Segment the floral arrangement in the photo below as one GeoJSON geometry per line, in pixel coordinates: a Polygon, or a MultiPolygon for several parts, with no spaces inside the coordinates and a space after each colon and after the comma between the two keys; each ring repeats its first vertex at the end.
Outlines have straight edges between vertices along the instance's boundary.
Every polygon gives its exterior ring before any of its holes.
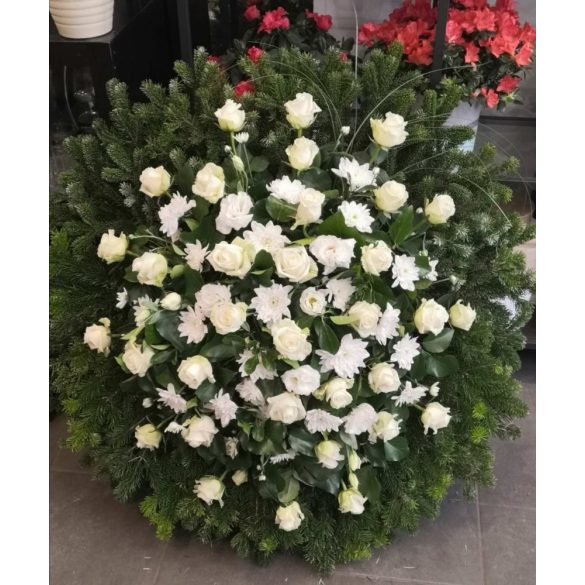
{"type": "MultiPolygon", "coordinates": [[[[516,91],[522,74],[532,63],[535,41],[535,29],[528,23],[521,24],[513,0],[498,0],[491,6],[487,0],[455,0],[450,3],[446,28],[446,44],[444,60],[445,75],[454,78],[464,86],[468,99],[480,99],[490,108],[503,108],[506,104],[517,100],[516,91]]],[[[359,42],[369,47],[398,41],[402,44],[406,63],[428,70],[432,64],[437,17],[437,9],[427,0],[405,0],[403,4],[392,12],[384,23],[364,23],[359,29],[359,42]]]]}

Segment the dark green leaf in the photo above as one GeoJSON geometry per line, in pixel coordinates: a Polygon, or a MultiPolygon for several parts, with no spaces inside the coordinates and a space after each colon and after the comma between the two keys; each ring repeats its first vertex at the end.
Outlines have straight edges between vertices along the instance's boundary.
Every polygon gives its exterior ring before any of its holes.
{"type": "Polygon", "coordinates": [[[161,311],[159,319],[155,324],[156,329],[160,336],[169,342],[180,351],[183,352],[187,349],[188,345],[185,337],[180,337],[178,332],[179,318],[178,312],[165,310],[161,311]]]}
{"type": "Polygon", "coordinates": [[[213,338],[200,349],[199,354],[211,360],[220,361],[233,357],[235,354],[235,348],[231,345],[223,344],[221,336],[219,335],[213,338]]]}
{"type": "Polygon", "coordinates": [[[385,458],[389,461],[399,461],[405,458],[409,453],[409,447],[406,438],[402,437],[396,437],[395,439],[383,443],[385,458]]]}
{"type": "Polygon", "coordinates": [[[334,354],[339,350],[340,342],[332,328],[325,323],[323,319],[318,319],[314,321],[314,327],[317,334],[319,347],[324,350],[334,354]]]}
{"type": "Polygon", "coordinates": [[[174,176],[173,180],[173,184],[177,186],[179,190],[182,194],[191,194],[194,181],[194,174],[193,169],[187,161],[183,166],[178,173],[174,176]]]}
{"type": "Polygon", "coordinates": [[[373,466],[366,466],[356,471],[359,483],[359,490],[363,495],[367,497],[370,502],[375,503],[379,501],[381,490],[381,485],[378,479],[376,471],[373,466]]]}
{"type": "Polygon", "coordinates": [[[454,330],[450,328],[446,328],[436,335],[430,334],[426,336],[422,342],[422,345],[425,350],[432,353],[440,353],[446,350],[449,346],[453,338],[454,330]]]}
{"type": "Polygon", "coordinates": [[[317,168],[312,168],[302,173],[301,173],[299,178],[304,185],[322,192],[327,191],[331,186],[331,179],[328,172],[317,168]]]}
{"type": "Polygon", "coordinates": [[[393,221],[389,230],[389,234],[395,245],[401,244],[413,232],[413,225],[414,213],[413,209],[410,205],[402,211],[393,221]]]}
{"type": "Polygon", "coordinates": [[[267,169],[269,163],[268,159],[264,156],[254,156],[250,162],[250,167],[252,171],[256,173],[260,173],[267,169]]]}
{"type": "Polygon", "coordinates": [[[315,456],[314,449],[316,443],[315,436],[310,433],[304,426],[295,427],[289,428],[288,439],[290,446],[296,451],[310,457],[315,456]]]}
{"type": "Polygon", "coordinates": [[[427,355],[426,362],[426,370],[428,374],[437,378],[443,378],[457,371],[458,369],[458,362],[455,356],[451,355],[443,355],[439,356],[433,355],[427,355]]]}
{"type": "Polygon", "coordinates": [[[266,201],[266,210],[270,216],[276,221],[280,222],[293,220],[296,214],[296,209],[294,206],[272,196],[269,196],[266,201]]]}
{"type": "Polygon", "coordinates": [[[322,235],[333,235],[345,238],[354,238],[359,245],[364,245],[365,240],[362,234],[354,228],[347,227],[342,213],[338,211],[326,219],[320,224],[318,226],[316,230],[317,234],[322,235]]]}

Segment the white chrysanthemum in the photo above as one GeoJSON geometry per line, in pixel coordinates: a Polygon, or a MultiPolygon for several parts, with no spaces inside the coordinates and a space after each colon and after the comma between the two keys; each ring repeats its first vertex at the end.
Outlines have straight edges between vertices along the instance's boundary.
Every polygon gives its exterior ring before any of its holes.
{"type": "Polygon", "coordinates": [[[392,285],[393,287],[400,286],[403,290],[414,291],[415,287],[414,282],[420,279],[418,269],[415,264],[415,258],[404,255],[395,255],[394,259],[394,263],[392,267],[392,275],[394,278],[392,285]]]}
{"type": "Polygon", "coordinates": [[[116,308],[121,309],[122,309],[127,305],[128,301],[128,293],[125,287],[121,292],[116,293],[117,299],[116,308]]]}
{"type": "Polygon", "coordinates": [[[331,235],[323,235],[318,237],[310,244],[309,249],[311,253],[317,260],[321,264],[325,267],[324,274],[328,274],[337,268],[349,268],[352,259],[354,255],[354,249],[356,240],[352,238],[346,239],[331,235]]]}
{"type": "Polygon", "coordinates": [[[386,307],[378,323],[375,336],[379,344],[385,344],[387,340],[398,335],[398,328],[399,324],[400,310],[393,308],[391,304],[387,303],[386,307]]]}
{"type": "Polygon", "coordinates": [[[353,160],[342,156],[339,163],[339,167],[336,169],[331,169],[333,173],[341,178],[345,179],[348,183],[350,191],[357,191],[367,186],[374,185],[375,183],[375,175],[367,163],[361,165],[357,160],[353,160]]]}
{"type": "Polygon", "coordinates": [[[416,338],[411,338],[409,334],[408,334],[395,343],[391,357],[391,361],[397,363],[400,368],[409,370],[412,366],[414,358],[420,354],[420,346],[416,338]]]}
{"type": "Polygon", "coordinates": [[[231,295],[229,286],[218,284],[205,284],[195,295],[197,303],[205,317],[209,317],[214,306],[223,303],[231,303],[231,295]]]}
{"type": "Polygon", "coordinates": [[[255,355],[252,351],[247,349],[240,356],[237,360],[240,365],[239,371],[243,378],[249,376],[252,381],[255,382],[260,379],[273,380],[277,374],[274,370],[270,370],[264,366],[260,361],[255,369],[250,375],[245,372],[245,365],[247,361],[255,355]]]}
{"type": "Polygon", "coordinates": [[[359,369],[365,367],[365,360],[370,357],[367,347],[367,342],[360,339],[353,338],[351,334],[346,334],[341,340],[338,350],[334,355],[324,350],[315,351],[320,358],[320,368],[323,373],[334,370],[339,377],[351,379],[359,373],[359,369]]]}
{"type": "Polygon", "coordinates": [[[339,426],[343,423],[343,419],[333,415],[326,411],[319,409],[312,409],[307,412],[305,419],[305,424],[310,433],[314,434],[317,433],[337,431],[339,430],[339,426]]]}
{"type": "Polygon", "coordinates": [[[159,300],[153,301],[149,296],[145,295],[146,296],[139,297],[134,303],[134,317],[137,328],[144,325],[152,313],[158,309],[159,300]]]}
{"type": "Polygon", "coordinates": [[[371,233],[372,229],[371,225],[375,219],[371,216],[367,205],[353,201],[343,201],[338,209],[343,215],[346,226],[355,228],[359,231],[365,233],[371,233]]]}
{"type": "Polygon", "coordinates": [[[178,434],[183,432],[184,431],[184,427],[180,424],[174,421],[173,421],[165,428],[164,432],[167,433],[178,434]]]}
{"type": "Polygon", "coordinates": [[[377,421],[377,414],[374,408],[369,403],[362,403],[354,408],[349,414],[344,417],[344,423],[345,431],[349,434],[358,435],[369,430],[372,425],[377,421]]]}
{"type": "Polygon", "coordinates": [[[225,394],[222,388],[213,399],[209,401],[208,406],[213,409],[215,418],[220,420],[222,427],[229,425],[230,421],[235,419],[238,407],[236,403],[232,401],[230,395],[226,393],[225,394]]]}
{"type": "Polygon", "coordinates": [[[274,464],[291,461],[296,458],[296,454],[295,450],[290,449],[284,453],[275,455],[270,457],[270,462],[274,464]]]}
{"type": "Polygon", "coordinates": [[[434,260],[429,260],[430,269],[431,269],[429,273],[427,274],[425,278],[430,281],[436,281],[438,276],[438,273],[436,269],[439,260],[437,259],[434,260]]]}
{"type": "Polygon", "coordinates": [[[243,400],[255,406],[263,406],[265,402],[263,395],[261,391],[251,378],[248,377],[236,385],[235,389],[243,400]]]}
{"type": "Polygon", "coordinates": [[[396,401],[396,406],[408,405],[412,405],[418,402],[422,398],[423,398],[427,391],[427,388],[423,386],[413,386],[411,382],[407,381],[404,388],[398,396],[393,396],[392,399],[396,401]]]}
{"type": "Polygon", "coordinates": [[[345,311],[351,297],[356,289],[350,278],[345,279],[331,279],[326,283],[325,287],[329,292],[328,297],[328,301],[332,303],[333,307],[341,311],[345,311]]]}
{"type": "Polygon", "coordinates": [[[234,139],[240,144],[245,144],[248,142],[249,138],[249,133],[247,132],[240,132],[234,135],[234,139]]]}
{"type": "Polygon", "coordinates": [[[268,191],[275,197],[294,205],[298,204],[300,200],[300,194],[306,187],[298,180],[292,180],[287,176],[285,175],[279,179],[276,179],[267,185],[268,191]]]}
{"type": "Polygon", "coordinates": [[[232,230],[237,231],[248,226],[254,215],[250,212],[253,206],[253,202],[250,196],[244,192],[239,192],[226,195],[220,202],[220,211],[215,221],[216,228],[221,234],[228,235],[232,230]]]}
{"type": "Polygon", "coordinates": [[[194,307],[187,307],[186,311],[180,312],[180,319],[181,323],[178,325],[178,329],[180,337],[187,337],[187,343],[200,343],[208,333],[208,329],[204,321],[204,316],[200,306],[196,304],[194,307]]]}
{"type": "Polygon", "coordinates": [[[159,402],[172,409],[177,414],[187,412],[187,402],[181,395],[177,393],[173,384],[169,383],[166,390],[160,388],[156,388],[159,395],[158,403],[159,402]]]}
{"type": "Polygon", "coordinates": [[[201,243],[198,239],[194,244],[192,243],[186,244],[185,248],[186,254],[186,261],[189,267],[197,271],[201,271],[206,257],[208,253],[208,244],[204,248],[201,243]]]}
{"type": "Polygon", "coordinates": [[[291,314],[289,308],[291,302],[290,295],[293,287],[289,285],[285,286],[274,282],[270,287],[261,286],[254,289],[255,297],[252,298],[250,305],[257,313],[257,318],[270,326],[275,322],[280,320],[284,317],[290,318],[291,314]]]}
{"type": "Polygon", "coordinates": [[[282,227],[270,221],[265,225],[254,221],[251,224],[251,230],[248,230],[243,233],[244,240],[251,242],[254,246],[256,254],[261,250],[265,250],[271,254],[277,250],[285,247],[290,241],[288,237],[282,234],[282,227]]]}
{"type": "Polygon", "coordinates": [[[176,192],[171,198],[170,202],[160,208],[158,213],[161,224],[160,231],[169,237],[174,241],[178,238],[179,232],[179,219],[185,215],[190,209],[196,206],[195,200],[189,200],[186,196],[182,196],[176,192]]]}
{"type": "Polygon", "coordinates": [[[434,382],[429,389],[429,394],[433,397],[437,397],[440,391],[440,386],[439,382],[434,382]]]}

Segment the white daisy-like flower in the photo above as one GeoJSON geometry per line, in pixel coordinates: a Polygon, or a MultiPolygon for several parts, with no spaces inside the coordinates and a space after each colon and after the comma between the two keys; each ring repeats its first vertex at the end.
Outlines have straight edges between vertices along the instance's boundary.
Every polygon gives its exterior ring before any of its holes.
{"type": "Polygon", "coordinates": [[[374,185],[375,183],[375,175],[367,163],[361,165],[357,160],[341,157],[338,168],[332,170],[333,173],[341,178],[345,179],[348,183],[350,191],[357,191],[367,186],[374,185]]]}
{"type": "Polygon", "coordinates": [[[243,400],[255,406],[263,406],[265,402],[263,395],[261,391],[251,378],[247,377],[236,386],[235,389],[243,400]]]}
{"type": "Polygon", "coordinates": [[[352,282],[351,278],[345,279],[330,279],[325,285],[325,287],[329,292],[327,297],[329,302],[333,305],[333,307],[341,311],[345,311],[351,297],[356,289],[352,282]]]}
{"type": "Polygon", "coordinates": [[[178,434],[183,432],[184,428],[182,425],[174,421],[173,421],[165,428],[164,432],[167,433],[178,434]]]}
{"type": "Polygon", "coordinates": [[[233,402],[229,394],[225,393],[222,388],[212,400],[210,400],[207,406],[213,409],[215,418],[220,420],[222,427],[225,427],[229,425],[230,421],[236,419],[236,412],[238,408],[237,404],[233,402]]]}
{"type": "Polygon", "coordinates": [[[321,264],[325,267],[324,272],[327,275],[337,268],[349,268],[352,259],[354,255],[354,249],[356,240],[352,238],[341,238],[331,235],[320,235],[310,244],[309,249],[311,253],[317,260],[321,264]]]}
{"type": "Polygon", "coordinates": [[[154,301],[148,296],[146,295],[138,298],[134,303],[134,309],[133,307],[135,323],[138,328],[144,325],[152,313],[158,309],[159,300],[154,301]]]}
{"type": "Polygon", "coordinates": [[[208,253],[208,244],[204,248],[199,240],[195,240],[197,241],[193,243],[186,244],[185,248],[186,254],[186,261],[189,267],[197,271],[201,271],[206,257],[208,253]]]}
{"type": "Polygon", "coordinates": [[[438,259],[434,259],[436,260],[431,260],[429,261],[430,269],[431,269],[429,273],[427,274],[425,278],[430,281],[436,281],[438,276],[438,271],[437,273],[436,267],[439,261],[438,259]]]}
{"type": "Polygon", "coordinates": [[[275,455],[270,457],[270,462],[274,464],[290,461],[296,458],[296,452],[292,449],[290,449],[284,453],[275,455]]]}
{"type": "Polygon", "coordinates": [[[391,361],[397,363],[400,368],[409,370],[412,366],[414,358],[420,354],[420,346],[416,338],[412,338],[408,333],[404,337],[395,343],[391,357],[391,361]]]}
{"type": "Polygon", "coordinates": [[[187,337],[187,343],[200,343],[208,333],[208,329],[204,321],[204,316],[198,304],[193,307],[189,307],[184,311],[180,313],[180,319],[181,323],[178,325],[178,329],[180,337],[187,337]]]}
{"type": "Polygon", "coordinates": [[[245,144],[248,142],[249,138],[249,133],[247,132],[239,132],[234,135],[234,139],[240,144],[245,144]]]}
{"type": "Polygon", "coordinates": [[[393,308],[391,304],[387,303],[386,307],[377,325],[375,336],[378,343],[382,345],[385,344],[387,340],[398,335],[398,331],[400,311],[401,310],[393,308]]]}
{"type": "Polygon", "coordinates": [[[166,390],[159,388],[156,389],[159,395],[158,403],[159,402],[173,410],[177,414],[187,412],[187,401],[177,393],[173,384],[169,383],[166,390]]]}
{"type": "Polygon", "coordinates": [[[324,410],[318,409],[313,409],[306,412],[305,423],[306,427],[312,434],[326,432],[338,431],[340,426],[343,422],[343,419],[333,415],[324,410]]]}
{"type": "Polygon", "coordinates": [[[253,202],[250,196],[245,192],[241,192],[229,194],[222,198],[220,204],[220,211],[215,221],[216,229],[221,233],[225,235],[229,234],[232,230],[237,231],[248,226],[253,218],[253,213],[250,213],[253,206],[253,202]]]}
{"type": "Polygon", "coordinates": [[[229,286],[218,284],[205,284],[195,295],[197,303],[205,317],[209,317],[214,306],[225,303],[231,303],[231,294],[229,286]]]}
{"type": "Polygon", "coordinates": [[[261,286],[254,289],[255,297],[252,298],[250,305],[256,312],[258,319],[270,326],[275,322],[280,320],[284,317],[291,318],[289,306],[291,302],[290,294],[293,289],[290,285],[285,286],[274,282],[270,287],[261,286]]]}
{"type": "Polygon", "coordinates": [[[400,286],[403,290],[414,291],[415,287],[414,282],[420,278],[418,269],[415,264],[415,259],[416,258],[404,255],[395,255],[392,270],[392,275],[394,279],[392,287],[400,286]]]}
{"type": "Polygon", "coordinates": [[[160,231],[169,237],[174,241],[178,238],[179,232],[179,219],[185,215],[190,209],[196,206],[195,200],[189,200],[186,196],[182,196],[176,192],[171,198],[170,202],[160,208],[158,213],[161,224],[160,231]]]}
{"type": "Polygon", "coordinates": [[[264,366],[260,361],[255,369],[250,375],[245,372],[245,363],[255,355],[251,350],[247,349],[240,356],[237,361],[240,365],[239,371],[243,378],[249,376],[252,381],[255,382],[260,379],[272,380],[278,375],[274,370],[270,370],[264,366]]]}
{"type": "Polygon", "coordinates": [[[396,401],[396,406],[408,405],[412,405],[418,402],[422,398],[423,398],[427,391],[427,388],[423,386],[413,386],[411,382],[407,381],[404,388],[398,396],[393,396],[392,399],[396,401]]]}
{"type": "Polygon", "coordinates": [[[433,397],[437,397],[440,391],[440,387],[439,382],[434,382],[429,389],[429,394],[433,397]]]}
{"type": "Polygon", "coordinates": [[[285,175],[279,179],[276,179],[267,185],[268,191],[275,197],[294,205],[298,204],[300,200],[300,194],[306,188],[300,181],[296,179],[292,181],[287,175],[285,175]]]}
{"type": "Polygon", "coordinates": [[[247,230],[243,234],[244,239],[250,242],[254,245],[256,254],[261,250],[265,250],[271,254],[277,250],[285,247],[291,241],[288,237],[282,234],[282,227],[270,221],[265,225],[254,221],[251,224],[251,230],[247,230]]]}
{"type": "Polygon", "coordinates": [[[355,407],[349,414],[344,417],[344,423],[345,431],[349,434],[358,435],[369,430],[376,421],[377,419],[377,414],[374,408],[369,403],[362,403],[355,407]]]}
{"type": "Polygon", "coordinates": [[[365,360],[370,357],[367,347],[367,342],[355,338],[350,334],[346,334],[341,340],[338,350],[334,355],[324,350],[317,350],[316,353],[320,358],[320,368],[322,373],[334,370],[339,377],[344,378],[352,378],[359,373],[359,369],[365,367],[365,360]]]}
{"type": "Polygon", "coordinates": [[[127,305],[128,301],[128,293],[125,287],[121,292],[116,293],[117,301],[116,305],[115,305],[117,309],[122,309],[127,305]]]}
{"type": "Polygon", "coordinates": [[[370,214],[369,210],[366,204],[360,203],[353,201],[343,201],[338,209],[342,214],[347,227],[353,227],[363,233],[371,233],[372,229],[371,225],[374,221],[374,219],[370,214]]]}

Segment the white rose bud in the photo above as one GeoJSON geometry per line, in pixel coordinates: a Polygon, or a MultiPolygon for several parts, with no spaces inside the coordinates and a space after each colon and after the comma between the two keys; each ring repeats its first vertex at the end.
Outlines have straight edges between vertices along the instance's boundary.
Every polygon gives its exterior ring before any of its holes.
{"type": "Polygon", "coordinates": [[[158,197],[168,190],[171,180],[170,174],[165,169],[162,165],[156,168],[149,167],[143,170],[139,178],[141,185],[139,190],[150,197],[158,197]]]}
{"type": "Polygon", "coordinates": [[[335,377],[333,378],[323,385],[319,392],[322,393],[325,399],[330,404],[332,408],[337,409],[343,408],[349,405],[353,400],[352,394],[347,390],[353,387],[353,380],[335,377]]]}
{"type": "Polygon", "coordinates": [[[351,487],[353,488],[346,489],[339,492],[338,496],[339,510],[343,513],[350,513],[356,515],[362,514],[364,510],[364,505],[367,499],[359,492],[357,488],[351,487]]]}
{"type": "Polygon", "coordinates": [[[319,371],[308,365],[304,365],[291,370],[288,370],[282,374],[281,378],[287,390],[295,394],[302,395],[310,395],[320,386],[320,375],[319,371]]]}
{"type": "Polygon", "coordinates": [[[171,292],[166,295],[161,301],[161,305],[164,309],[174,311],[178,310],[181,306],[181,296],[175,292],[171,292]]]}
{"type": "Polygon", "coordinates": [[[425,435],[428,432],[429,428],[433,430],[435,435],[439,429],[447,427],[451,419],[450,408],[445,407],[437,402],[431,402],[426,407],[421,416],[421,420],[424,426],[425,435]]]}
{"type": "Polygon", "coordinates": [[[300,198],[295,217],[295,226],[302,226],[317,222],[321,217],[323,203],[325,200],[325,195],[317,190],[310,188],[306,188],[300,194],[300,198]]]}
{"type": "Polygon", "coordinates": [[[246,320],[247,304],[241,303],[223,303],[215,305],[212,309],[210,315],[210,319],[218,334],[224,335],[238,331],[246,320]]]}
{"type": "Polygon", "coordinates": [[[236,171],[240,172],[244,172],[245,168],[243,160],[238,156],[236,155],[231,156],[232,163],[236,171]]]}
{"type": "Polygon", "coordinates": [[[206,415],[200,416],[202,417],[194,416],[188,421],[188,425],[182,432],[182,437],[191,447],[196,448],[201,446],[210,447],[218,430],[212,418],[206,415]]]}
{"type": "Polygon", "coordinates": [[[275,396],[267,398],[267,416],[272,420],[284,423],[288,425],[300,420],[304,419],[306,412],[302,402],[298,396],[289,392],[284,392],[275,396]]]}
{"type": "Polygon", "coordinates": [[[341,129],[341,134],[345,136],[349,135],[349,134],[351,130],[350,126],[342,126],[341,129]]]}
{"type": "Polygon", "coordinates": [[[135,430],[136,446],[143,449],[154,450],[158,447],[162,438],[162,434],[154,425],[149,423],[141,426],[137,426],[135,430]]]}
{"type": "Polygon", "coordinates": [[[368,337],[374,335],[376,332],[378,322],[382,314],[380,307],[376,304],[363,301],[358,301],[351,306],[348,312],[348,316],[356,318],[350,325],[354,328],[360,337],[368,337]]]}
{"type": "Polygon", "coordinates": [[[400,429],[400,421],[392,414],[388,412],[382,411],[378,413],[377,419],[370,429],[369,434],[369,442],[374,443],[379,439],[383,441],[390,441],[399,435],[400,429]]]}
{"type": "Polygon", "coordinates": [[[367,273],[379,276],[381,272],[388,271],[391,265],[393,257],[391,249],[384,241],[380,240],[373,244],[369,244],[361,248],[361,262],[362,266],[367,273]]]}
{"type": "Polygon", "coordinates": [[[331,440],[326,440],[318,443],[314,449],[316,456],[319,462],[324,468],[331,469],[335,469],[340,461],[341,461],[345,458],[341,453],[341,445],[335,441],[331,440]]]}
{"type": "Polygon", "coordinates": [[[222,498],[225,490],[225,486],[220,479],[214,476],[205,476],[196,482],[194,493],[207,504],[211,506],[214,501],[219,501],[221,507],[223,505],[222,498]]]}
{"type": "Polygon", "coordinates": [[[124,259],[128,245],[128,240],[123,232],[117,237],[114,230],[112,228],[102,235],[97,251],[97,256],[108,264],[121,261],[124,259]]]}
{"type": "Polygon", "coordinates": [[[309,287],[303,291],[299,302],[301,310],[306,314],[312,316],[317,316],[322,315],[325,311],[327,302],[325,292],[322,290],[318,290],[313,287],[309,287]]]}
{"type": "Polygon", "coordinates": [[[320,107],[315,103],[312,95],[308,93],[304,92],[302,93],[297,93],[295,99],[287,102],[284,105],[287,112],[286,119],[294,129],[305,129],[312,125],[315,119],[316,115],[322,111],[320,107]]]}
{"type": "Polygon", "coordinates": [[[146,398],[142,400],[142,405],[144,408],[148,408],[152,407],[153,403],[152,399],[150,398],[146,398]]]}
{"type": "Polygon", "coordinates": [[[211,364],[208,359],[203,356],[197,355],[183,360],[180,364],[178,370],[178,378],[190,388],[196,390],[205,379],[214,384],[215,380],[211,364]]]}
{"type": "Polygon", "coordinates": [[[231,243],[223,242],[218,243],[212,251],[208,254],[207,259],[214,269],[219,272],[223,272],[228,275],[237,277],[243,279],[250,270],[255,253],[255,249],[253,244],[237,236],[231,243]]]}
{"type": "Polygon", "coordinates": [[[215,111],[215,115],[218,120],[219,125],[222,130],[229,132],[239,132],[243,127],[245,123],[245,113],[242,109],[241,104],[237,103],[230,99],[228,99],[223,106],[215,111]]]}
{"type": "Polygon", "coordinates": [[[134,259],[132,265],[132,271],[136,273],[138,281],[142,284],[161,287],[164,280],[168,272],[168,264],[166,258],[161,254],[150,252],[146,252],[140,256],[134,259]]]}
{"type": "Polygon", "coordinates": [[[247,470],[238,470],[231,476],[232,480],[236,486],[240,486],[248,481],[248,474],[247,470]]]}
{"type": "Polygon", "coordinates": [[[357,452],[352,449],[349,454],[348,459],[348,466],[349,468],[352,472],[357,470],[361,468],[362,461],[358,455],[357,452]]]}
{"type": "Polygon", "coordinates": [[[390,148],[402,144],[406,139],[409,134],[405,130],[407,123],[401,115],[387,112],[384,119],[370,119],[370,123],[374,141],[380,146],[384,148],[390,148]]]}
{"type": "Polygon", "coordinates": [[[150,347],[146,347],[143,351],[133,342],[130,341],[126,343],[124,352],[122,358],[124,364],[132,374],[144,377],[147,371],[150,367],[152,358],[155,352],[150,347]]]}
{"type": "Polygon", "coordinates": [[[213,163],[208,163],[197,173],[195,181],[192,187],[192,192],[196,195],[200,196],[211,203],[216,203],[224,196],[225,190],[225,177],[223,168],[213,163]]]}
{"type": "Polygon", "coordinates": [[[295,170],[302,171],[309,169],[312,165],[315,158],[319,152],[319,148],[315,142],[304,137],[300,137],[295,140],[292,145],[289,145],[285,150],[290,164],[295,170]]]}
{"type": "Polygon", "coordinates": [[[305,517],[300,508],[299,504],[295,501],[285,506],[279,506],[276,512],[275,523],[281,530],[289,532],[298,529],[305,517]]]}
{"type": "Polygon", "coordinates": [[[368,381],[371,388],[375,393],[387,393],[396,392],[400,386],[400,379],[396,370],[390,363],[378,363],[371,368],[368,377],[368,381]]]}
{"type": "Polygon", "coordinates": [[[232,459],[236,458],[238,454],[238,439],[233,437],[225,439],[225,449],[226,455],[232,459]]]}
{"type": "Polygon", "coordinates": [[[386,182],[380,187],[374,190],[374,200],[377,208],[387,213],[392,213],[398,211],[406,202],[408,198],[408,193],[404,184],[392,180],[386,182]]]}
{"type": "Polygon", "coordinates": [[[280,355],[287,359],[299,361],[303,360],[311,353],[312,349],[311,343],[306,340],[309,333],[308,329],[301,329],[292,319],[283,319],[273,324],[270,330],[273,340],[274,345],[280,355]]]}
{"type": "Polygon", "coordinates": [[[439,194],[434,196],[433,200],[425,206],[424,211],[428,221],[433,225],[437,225],[446,223],[450,217],[454,215],[456,210],[454,202],[451,196],[447,194],[439,194]]]}
{"type": "Polygon", "coordinates": [[[291,246],[276,250],[272,254],[275,264],[277,275],[281,278],[285,278],[293,282],[303,283],[317,276],[318,272],[317,266],[315,262],[308,254],[306,250],[303,246],[291,246]]]}
{"type": "Polygon", "coordinates": [[[449,309],[449,317],[451,325],[462,330],[469,331],[476,318],[476,311],[469,305],[464,305],[461,300],[460,300],[449,309]]]}
{"type": "Polygon", "coordinates": [[[432,299],[431,300],[423,299],[414,316],[414,322],[417,329],[421,334],[429,333],[430,332],[436,335],[442,331],[445,323],[449,320],[449,314],[445,308],[432,299]]]}
{"type": "Polygon", "coordinates": [[[90,349],[95,350],[99,353],[103,353],[105,356],[109,355],[111,343],[110,324],[110,320],[107,318],[103,318],[98,321],[102,325],[93,324],[87,327],[84,334],[84,343],[87,344],[90,349]]]}

